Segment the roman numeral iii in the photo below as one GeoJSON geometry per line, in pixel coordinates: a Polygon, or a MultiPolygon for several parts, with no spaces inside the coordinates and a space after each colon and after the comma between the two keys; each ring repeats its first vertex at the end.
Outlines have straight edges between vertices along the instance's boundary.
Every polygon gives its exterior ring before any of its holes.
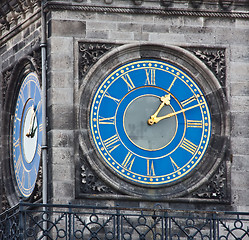
{"type": "Polygon", "coordinates": [[[118,136],[117,135],[116,133],[115,135],[114,135],[107,139],[103,141],[106,147],[110,153],[120,145],[121,144],[116,144],[119,140],[118,136]]]}
{"type": "Polygon", "coordinates": [[[184,149],[193,155],[195,152],[197,148],[197,145],[196,145],[190,141],[185,138],[182,143],[180,147],[184,149]]]}

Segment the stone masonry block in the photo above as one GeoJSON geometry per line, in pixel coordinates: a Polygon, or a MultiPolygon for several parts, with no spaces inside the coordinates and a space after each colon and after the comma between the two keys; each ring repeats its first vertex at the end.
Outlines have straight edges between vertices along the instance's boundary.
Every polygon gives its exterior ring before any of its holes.
{"type": "Polygon", "coordinates": [[[73,75],[71,71],[66,69],[63,70],[65,71],[54,71],[49,73],[48,76],[48,82],[47,87],[50,88],[58,88],[56,87],[64,88],[68,89],[73,87],[74,83],[73,79],[73,75]]]}
{"type": "Polygon", "coordinates": [[[149,36],[149,40],[152,42],[164,44],[177,44],[185,42],[185,39],[184,34],[180,34],[164,33],[160,33],[162,34],[156,33],[151,33],[149,36]]]}
{"type": "Polygon", "coordinates": [[[92,22],[87,22],[86,27],[87,31],[90,30],[112,30],[117,28],[117,26],[116,22],[107,22],[109,21],[102,22],[104,21],[99,22],[95,21],[90,21],[92,22]]]}
{"type": "Polygon", "coordinates": [[[53,181],[73,182],[74,170],[73,163],[69,164],[53,164],[53,177],[52,175],[53,181]]]}
{"type": "Polygon", "coordinates": [[[115,31],[111,31],[110,33],[110,37],[109,37],[110,39],[121,40],[134,40],[134,33],[132,32],[125,32],[115,31]]]}
{"type": "Polygon", "coordinates": [[[226,18],[227,19],[215,18],[205,18],[204,21],[204,26],[206,26],[212,28],[219,26],[220,27],[228,27],[230,28],[231,26],[235,26],[235,19],[230,18],[232,19],[226,18]]]}
{"type": "Polygon", "coordinates": [[[230,65],[230,73],[231,81],[234,82],[244,82],[249,80],[249,74],[248,76],[249,70],[249,62],[231,62],[230,65]]]}
{"type": "Polygon", "coordinates": [[[244,190],[246,192],[248,189],[249,176],[248,172],[237,172],[233,171],[232,174],[232,184],[235,189],[240,190],[244,190]]]}
{"type": "Polygon", "coordinates": [[[145,32],[149,32],[164,33],[168,33],[169,31],[169,27],[164,25],[158,24],[144,24],[142,27],[142,31],[145,32]]]}
{"type": "Polygon", "coordinates": [[[232,137],[231,139],[232,153],[235,155],[249,155],[249,147],[248,149],[249,143],[249,138],[237,137],[232,137]]]}
{"type": "Polygon", "coordinates": [[[51,153],[52,158],[50,159],[53,159],[52,164],[54,166],[62,166],[64,165],[68,167],[73,169],[74,158],[73,157],[73,149],[71,148],[57,147],[53,147],[51,153]]]}
{"type": "Polygon", "coordinates": [[[241,82],[231,83],[231,95],[234,96],[248,96],[249,94],[249,84],[248,79],[240,79],[244,82],[241,82]]]}
{"type": "Polygon", "coordinates": [[[123,32],[128,32],[126,31],[131,32],[131,31],[135,32],[139,32],[137,31],[141,32],[142,26],[141,24],[133,23],[117,23],[117,30],[123,32]]]}
{"type": "Polygon", "coordinates": [[[87,38],[100,39],[108,39],[109,37],[109,31],[103,30],[89,30],[88,32],[87,30],[86,36],[87,38]]]}
{"type": "Polygon", "coordinates": [[[238,174],[241,173],[247,173],[245,174],[249,175],[249,160],[248,155],[235,155],[233,156],[232,173],[238,174]]]}
{"type": "Polygon", "coordinates": [[[72,72],[73,66],[73,56],[71,55],[65,55],[62,50],[62,52],[58,52],[54,54],[50,55],[50,57],[48,58],[50,66],[50,69],[52,69],[56,71],[62,71],[66,70],[67,71],[71,70],[72,72]],[[63,62],[62,60],[63,58],[63,62]]]}
{"type": "Polygon", "coordinates": [[[96,16],[96,21],[98,22],[102,21],[101,22],[105,21],[104,22],[108,21],[113,22],[131,22],[132,16],[128,14],[112,13],[108,14],[102,13],[98,13],[96,16]]]}
{"type": "Polygon", "coordinates": [[[53,200],[52,200],[54,204],[65,204],[65,201],[67,201],[67,202],[74,198],[74,182],[68,182],[58,181],[54,181],[53,184],[53,200]]]}
{"type": "Polygon", "coordinates": [[[66,55],[71,55],[73,50],[73,38],[71,37],[51,37],[48,42],[49,42],[50,46],[50,54],[58,54],[58,53],[66,55]]]}
{"type": "MultiPolygon", "coordinates": [[[[171,16],[170,18],[167,16],[160,15],[156,15],[155,17],[154,15],[153,22],[156,24],[163,24],[165,26],[170,26],[179,27],[184,25],[185,18],[181,16],[171,16]]],[[[193,20],[194,22],[194,19],[193,20]]]]}
{"type": "Polygon", "coordinates": [[[64,36],[62,37],[73,36],[83,37],[85,36],[86,28],[86,24],[84,21],[66,20],[51,20],[48,25],[48,36],[64,36]]]}
{"type": "Polygon", "coordinates": [[[231,58],[233,62],[249,62],[249,46],[239,45],[232,45],[230,49],[230,58],[231,58]]]}
{"type": "Polygon", "coordinates": [[[58,86],[55,88],[50,88],[48,91],[48,105],[58,104],[67,105],[73,105],[73,89],[71,88],[61,88],[58,86]]]}
{"type": "Polygon", "coordinates": [[[231,111],[234,112],[249,112],[249,96],[233,96],[231,100],[231,111]]]}
{"type": "Polygon", "coordinates": [[[48,122],[48,130],[52,129],[69,130],[74,129],[75,125],[74,120],[75,122],[74,115],[74,111],[72,106],[58,105],[53,105],[48,108],[48,117],[49,115],[48,122]]]}
{"type": "Polygon", "coordinates": [[[63,147],[67,148],[74,147],[74,132],[70,130],[53,130],[48,133],[48,138],[49,146],[56,147],[63,147]]]}
{"type": "Polygon", "coordinates": [[[246,208],[248,213],[249,200],[248,202],[249,196],[248,191],[242,190],[238,190],[234,188],[234,190],[232,196],[232,202],[235,207],[235,211],[245,211],[246,208]]]}

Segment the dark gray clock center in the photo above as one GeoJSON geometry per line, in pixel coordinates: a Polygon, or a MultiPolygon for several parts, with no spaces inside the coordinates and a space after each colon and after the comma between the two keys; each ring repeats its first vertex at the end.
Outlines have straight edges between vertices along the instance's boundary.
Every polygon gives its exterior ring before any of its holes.
{"type": "MultiPolygon", "coordinates": [[[[152,151],[160,149],[164,147],[169,144],[174,137],[177,129],[177,119],[175,116],[165,119],[161,121],[156,124],[150,126],[147,122],[150,117],[157,109],[161,102],[159,97],[152,95],[145,95],[137,98],[132,101],[128,106],[124,115],[123,123],[125,131],[129,139],[136,145],[141,148],[152,151]]],[[[163,116],[168,114],[174,112],[171,106],[164,106],[159,113],[158,116],[163,116]]]]}

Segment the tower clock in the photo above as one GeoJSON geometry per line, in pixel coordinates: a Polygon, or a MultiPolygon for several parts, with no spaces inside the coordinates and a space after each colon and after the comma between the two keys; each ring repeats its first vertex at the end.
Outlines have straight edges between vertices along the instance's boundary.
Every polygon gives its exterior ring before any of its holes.
{"type": "Polygon", "coordinates": [[[29,72],[24,78],[18,91],[14,114],[13,126],[12,129],[12,147],[13,165],[14,173],[18,189],[24,198],[28,198],[32,193],[34,189],[39,168],[40,162],[41,152],[42,130],[42,121],[41,92],[37,74],[34,72],[29,72]]]}
{"type": "Polygon", "coordinates": [[[107,75],[96,90],[92,101],[90,115],[90,130],[96,149],[103,159],[106,165],[126,180],[143,185],[151,185],[158,186],[174,182],[191,173],[202,159],[208,146],[211,132],[211,124],[210,111],[206,98],[199,85],[182,69],[162,60],[142,58],[123,64],[107,75]]]}
{"type": "Polygon", "coordinates": [[[178,47],[144,44],[134,44],[121,46],[102,57],[92,68],[85,77],[81,90],[81,94],[79,106],[80,140],[81,147],[89,164],[98,175],[113,188],[132,197],[144,199],[167,199],[171,197],[179,197],[196,189],[208,180],[224,158],[227,139],[227,131],[228,121],[224,93],[218,81],[208,68],[198,59],[188,51],[178,47]]]}

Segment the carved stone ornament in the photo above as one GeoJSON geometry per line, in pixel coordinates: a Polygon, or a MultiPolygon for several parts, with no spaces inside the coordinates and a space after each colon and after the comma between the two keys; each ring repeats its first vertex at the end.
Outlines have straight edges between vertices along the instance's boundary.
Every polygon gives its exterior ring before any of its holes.
{"type": "Polygon", "coordinates": [[[11,69],[8,70],[3,73],[2,91],[2,95],[3,103],[4,106],[6,95],[6,93],[10,79],[11,75],[11,69]]]}
{"type": "Polygon", "coordinates": [[[203,48],[187,48],[187,49],[195,54],[195,56],[196,56],[205,63],[218,79],[222,87],[225,88],[226,86],[226,68],[225,53],[225,49],[221,49],[203,48]]]}
{"type": "Polygon", "coordinates": [[[206,199],[216,199],[220,201],[228,201],[228,197],[230,194],[228,193],[227,180],[227,170],[225,162],[222,162],[218,169],[217,170],[208,182],[208,183],[203,186],[191,195],[195,198],[206,199]]]}
{"type": "Polygon", "coordinates": [[[10,205],[8,201],[4,187],[2,187],[2,193],[1,191],[2,199],[1,197],[2,203],[1,202],[2,209],[0,209],[2,212],[3,212],[9,209],[10,207],[10,205]]]}
{"type": "Polygon", "coordinates": [[[15,0],[11,1],[7,0],[0,0],[0,37],[1,35],[1,30],[9,30],[15,26],[16,26],[25,20],[26,20],[27,15],[31,14],[40,6],[41,2],[41,0],[31,0],[33,1],[27,0],[15,0]]]}
{"type": "MultiPolygon", "coordinates": [[[[213,0],[213,2],[217,2],[217,3],[221,9],[226,10],[230,8],[233,4],[242,4],[247,2],[244,0],[236,0],[238,1],[230,0],[225,1],[223,0],[213,0]]],[[[201,0],[185,0],[187,1],[182,1],[187,3],[189,2],[192,6],[194,8],[198,8],[202,5],[203,5],[205,1],[201,0]]],[[[172,0],[160,0],[160,4],[163,6],[168,7],[172,5],[178,1],[172,0]]],[[[134,5],[142,5],[147,0],[130,0],[132,1],[134,5]]],[[[115,2],[115,0],[104,0],[105,3],[108,4],[115,2]]],[[[73,0],[73,2],[79,3],[84,2],[84,0],[73,0]]]]}
{"type": "Polygon", "coordinates": [[[111,49],[114,45],[113,44],[109,44],[93,43],[79,43],[79,77],[80,79],[85,75],[89,68],[91,66],[98,61],[99,58],[105,53],[111,49]]]}
{"type": "Polygon", "coordinates": [[[80,160],[80,167],[79,165],[80,171],[78,171],[80,175],[80,184],[77,184],[77,186],[81,186],[78,188],[80,188],[79,195],[84,194],[112,194],[114,193],[110,188],[106,186],[104,182],[100,180],[97,176],[92,170],[89,165],[83,157],[81,157],[80,160]]]}

